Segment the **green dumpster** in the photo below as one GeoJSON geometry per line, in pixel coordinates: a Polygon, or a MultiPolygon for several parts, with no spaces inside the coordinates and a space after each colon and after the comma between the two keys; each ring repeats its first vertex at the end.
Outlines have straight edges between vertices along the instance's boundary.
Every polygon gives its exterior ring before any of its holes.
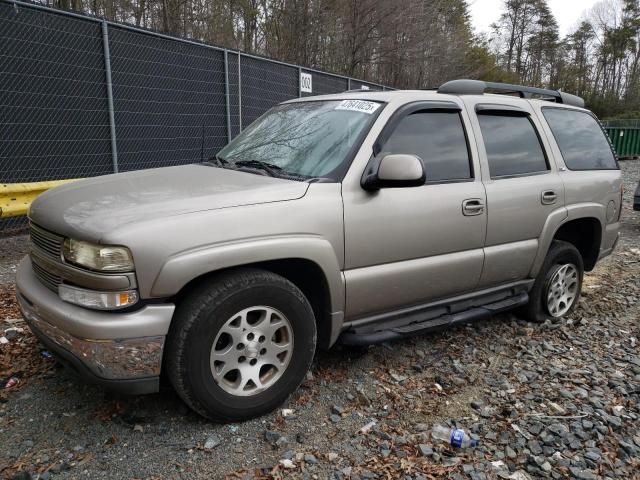
{"type": "Polygon", "coordinates": [[[603,126],[608,135],[619,158],[640,157],[640,121],[636,120],[614,120],[616,121],[603,122],[603,126]]]}

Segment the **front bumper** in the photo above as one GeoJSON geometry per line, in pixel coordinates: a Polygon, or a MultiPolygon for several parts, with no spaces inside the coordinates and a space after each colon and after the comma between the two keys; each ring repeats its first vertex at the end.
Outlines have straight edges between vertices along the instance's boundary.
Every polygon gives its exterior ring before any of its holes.
{"type": "Polygon", "coordinates": [[[16,279],[18,303],[26,321],[36,336],[61,359],[90,381],[127,393],[150,393],[158,391],[164,343],[175,308],[174,304],[148,305],[134,312],[121,313],[93,311],[64,302],[54,293],[42,285],[34,275],[30,258],[26,257],[19,264],[16,279]]]}

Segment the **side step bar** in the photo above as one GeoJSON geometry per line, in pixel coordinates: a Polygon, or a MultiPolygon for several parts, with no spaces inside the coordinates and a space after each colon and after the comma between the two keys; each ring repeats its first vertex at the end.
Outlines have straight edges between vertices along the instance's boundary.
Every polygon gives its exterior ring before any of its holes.
{"type": "Polygon", "coordinates": [[[384,324],[380,324],[377,330],[372,331],[355,327],[342,333],[339,340],[342,344],[360,346],[386,342],[406,337],[419,335],[457,325],[479,320],[487,319],[498,313],[503,312],[528,303],[529,297],[527,292],[523,292],[499,301],[481,306],[473,307],[463,311],[442,315],[438,317],[411,323],[401,326],[392,326],[386,329],[384,324]]]}

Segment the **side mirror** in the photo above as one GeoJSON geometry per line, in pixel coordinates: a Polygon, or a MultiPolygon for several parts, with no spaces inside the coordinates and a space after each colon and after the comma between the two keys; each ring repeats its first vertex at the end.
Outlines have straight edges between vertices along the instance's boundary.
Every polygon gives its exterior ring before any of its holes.
{"type": "Polygon", "coordinates": [[[424,165],[421,159],[415,155],[405,154],[390,154],[378,159],[373,159],[363,177],[361,184],[364,189],[371,191],[383,188],[388,188],[411,187],[424,185],[426,179],[426,175],[424,165]]]}

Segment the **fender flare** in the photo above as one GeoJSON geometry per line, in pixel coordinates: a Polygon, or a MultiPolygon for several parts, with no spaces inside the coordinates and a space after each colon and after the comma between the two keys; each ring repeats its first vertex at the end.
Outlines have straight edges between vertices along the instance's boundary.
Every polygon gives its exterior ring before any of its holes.
{"type": "Polygon", "coordinates": [[[263,237],[203,246],[178,253],[169,257],[162,267],[152,286],[151,293],[153,297],[168,297],[176,294],[191,281],[203,275],[224,269],[268,261],[290,259],[303,259],[315,263],[322,271],[326,279],[330,297],[331,314],[344,313],[345,296],[344,278],[334,249],[330,242],[320,236],[308,235],[263,237]]]}
{"type": "Polygon", "coordinates": [[[585,218],[594,218],[599,221],[602,231],[604,231],[606,213],[606,209],[602,204],[591,202],[585,202],[574,204],[552,212],[548,217],[540,237],[538,251],[531,268],[529,276],[533,279],[538,275],[553,239],[561,227],[570,221],[585,218]]]}

